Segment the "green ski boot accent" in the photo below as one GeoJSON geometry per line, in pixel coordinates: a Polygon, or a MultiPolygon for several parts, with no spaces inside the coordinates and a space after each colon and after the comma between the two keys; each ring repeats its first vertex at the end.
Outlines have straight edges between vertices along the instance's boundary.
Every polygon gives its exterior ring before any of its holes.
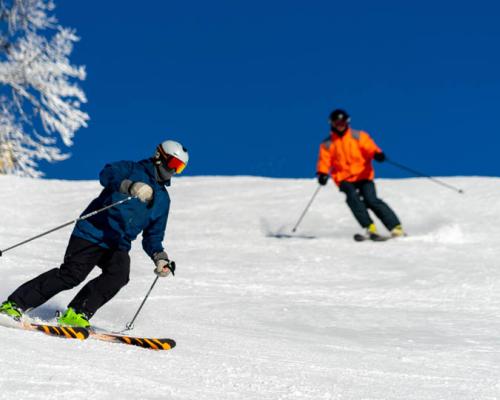
{"type": "Polygon", "coordinates": [[[57,319],[57,320],[60,325],[78,327],[89,328],[90,324],[87,316],[83,313],[77,313],[74,309],[70,307],[65,312],[62,316],[57,319]]]}
{"type": "Polygon", "coordinates": [[[402,237],[406,236],[406,234],[401,225],[398,225],[392,229],[391,232],[391,236],[394,237],[402,237]]]}
{"type": "Polygon", "coordinates": [[[0,309],[0,313],[5,314],[17,320],[20,320],[23,315],[22,310],[18,307],[16,303],[10,301],[6,301],[1,304],[0,309]]]}
{"type": "Polygon", "coordinates": [[[378,234],[376,226],[374,223],[372,223],[366,228],[366,232],[368,236],[371,234],[378,234]]]}

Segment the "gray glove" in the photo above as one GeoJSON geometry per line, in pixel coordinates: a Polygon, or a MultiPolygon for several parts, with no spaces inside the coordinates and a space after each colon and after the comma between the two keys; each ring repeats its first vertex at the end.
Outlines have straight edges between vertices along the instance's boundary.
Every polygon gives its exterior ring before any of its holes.
{"type": "Polygon", "coordinates": [[[147,184],[143,182],[138,181],[134,182],[128,179],[126,179],[121,182],[120,187],[120,192],[136,197],[142,202],[147,203],[151,201],[153,197],[153,189],[147,184]]]}
{"type": "Polygon", "coordinates": [[[176,266],[174,261],[170,261],[166,252],[162,251],[154,254],[153,256],[153,260],[156,266],[154,270],[155,274],[161,277],[165,277],[172,273],[172,275],[175,275],[175,268],[176,266]]]}

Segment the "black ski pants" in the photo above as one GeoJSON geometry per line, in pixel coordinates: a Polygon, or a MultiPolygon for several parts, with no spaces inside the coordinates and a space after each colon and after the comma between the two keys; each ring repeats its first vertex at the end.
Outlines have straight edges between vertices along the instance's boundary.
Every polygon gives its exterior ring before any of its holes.
{"type": "Polygon", "coordinates": [[[128,251],[104,248],[76,236],[71,236],[64,258],[64,263],[58,268],[54,268],[23,284],[10,295],[8,300],[15,302],[21,309],[25,310],[38,307],[60,292],[66,290],[71,289],[83,282],[96,265],[103,271],[100,275],[88,282],[78,293],[68,306],[73,308],[78,312],[84,312],[89,318],[103,305],[118,293],[120,289],[129,282],[130,260],[128,251]]]}
{"type": "Polygon", "coordinates": [[[375,185],[372,180],[363,180],[356,182],[350,182],[344,181],[339,184],[339,189],[346,194],[346,202],[360,225],[366,229],[373,221],[368,213],[368,209],[372,210],[388,230],[392,230],[396,226],[401,223],[394,212],[384,201],[377,197],[376,192],[375,185]]]}

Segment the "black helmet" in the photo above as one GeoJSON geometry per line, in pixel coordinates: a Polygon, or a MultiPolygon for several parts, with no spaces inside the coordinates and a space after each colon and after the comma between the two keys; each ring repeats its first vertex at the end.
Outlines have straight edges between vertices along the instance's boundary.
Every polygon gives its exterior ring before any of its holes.
{"type": "Polygon", "coordinates": [[[344,110],[340,109],[336,109],[330,113],[329,120],[330,124],[331,124],[336,121],[341,120],[342,120],[348,123],[350,122],[350,115],[344,110]]]}

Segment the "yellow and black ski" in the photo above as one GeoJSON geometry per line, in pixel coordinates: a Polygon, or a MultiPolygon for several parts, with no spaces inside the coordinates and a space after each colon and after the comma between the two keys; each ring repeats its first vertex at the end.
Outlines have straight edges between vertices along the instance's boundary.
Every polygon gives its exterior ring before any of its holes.
{"type": "Polygon", "coordinates": [[[63,338],[84,340],[89,337],[89,332],[86,328],[78,327],[73,327],[54,325],[43,324],[29,323],[31,330],[36,330],[44,333],[51,336],[63,337],[63,338]]]}
{"type": "Polygon", "coordinates": [[[165,338],[151,338],[131,336],[114,333],[98,329],[95,330],[91,328],[87,329],[82,327],[74,327],[37,323],[19,320],[4,315],[0,315],[0,326],[10,327],[11,328],[41,332],[47,335],[64,338],[84,340],[90,337],[93,339],[110,342],[131,345],[154,350],[169,350],[175,347],[176,343],[173,339],[165,338]]]}
{"type": "Polygon", "coordinates": [[[76,327],[64,327],[57,325],[40,323],[28,322],[30,321],[16,319],[5,315],[0,315],[0,326],[31,331],[41,332],[47,335],[52,336],[70,339],[86,340],[89,336],[89,332],[86,328],[76,327]]]}
{"type": "Polygon", "coordinates": [[[94,339],[111,342],[137,346],[148,349],[157,350],[169,350],[176,346],[176,342],[172,339],[164,338],[153,338],[137,337],[124,335],[101,331],[94,331],[90,330],[90,337],[94,339]]]}

